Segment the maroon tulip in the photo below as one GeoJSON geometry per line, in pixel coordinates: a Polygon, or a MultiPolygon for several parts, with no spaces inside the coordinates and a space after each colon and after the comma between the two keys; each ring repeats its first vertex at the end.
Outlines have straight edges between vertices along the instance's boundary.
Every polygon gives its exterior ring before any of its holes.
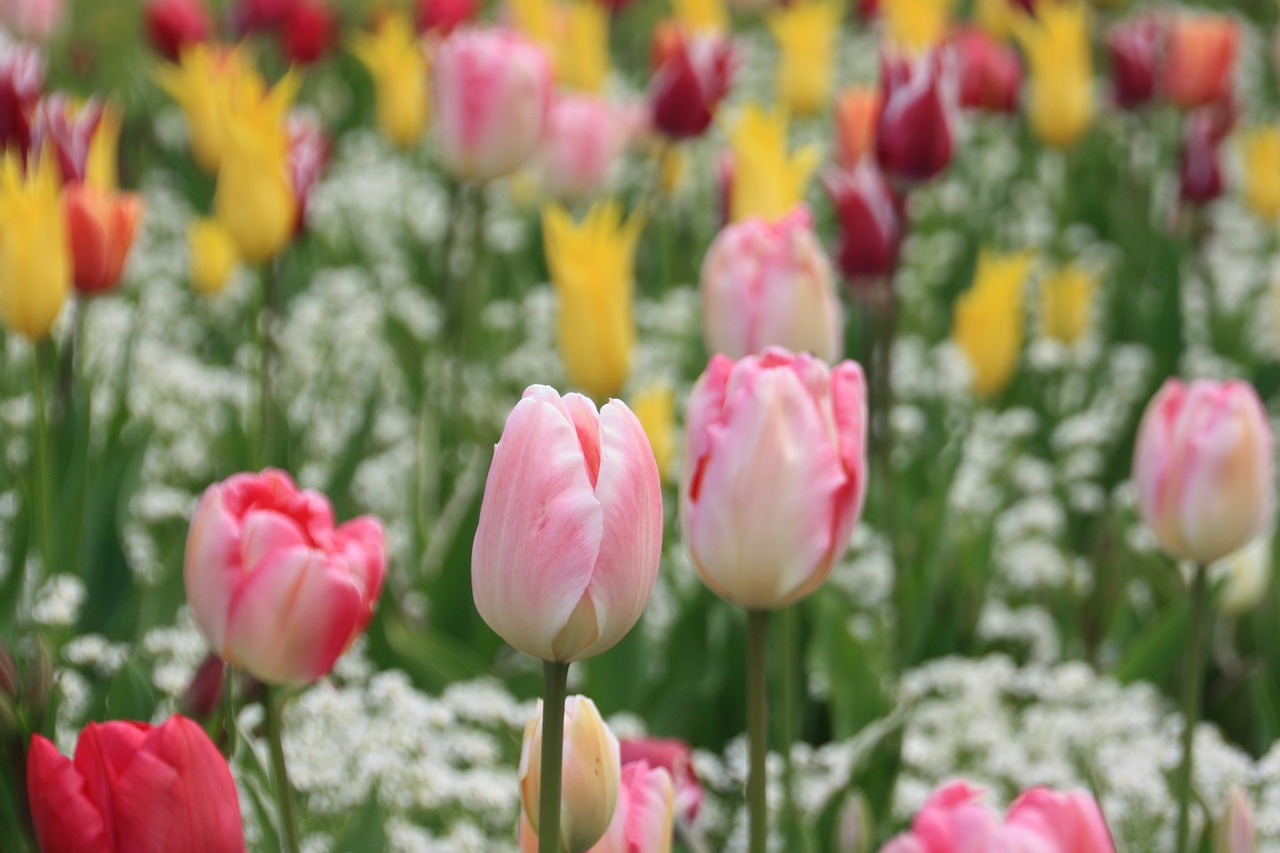
{"type": "Polygon", "coordinates": [[[715,110],[730,88],[735,64],[733,45],[726,39],[711,35],[688,36],[679,33],[670,44],[652,78],[649,91],[653,128],[675,140],[700,136],[711,124],[715,110]]]}
{"type": "Polygon", "coordinates": [[[1212,108],[1201,108],[1193,111],[1188,115],[1183,127],[1179,171],[1180,196],[1184,201],[1194,204],[1205,204],[1219,197],[1224,189],[1224,177],[1220,154],[1220,145],[1229,129],[1229,124],[1220,111],[1212,108]]]}
{"type": "Polygon", "coordinates": [[[226,663],[215,654],[209,653],[196,671],[181,698],[181,708],[184,713],[198,720],[203,720],[209,717],[222,699],[222,694],[226,673],[226,663]]]}
{"type": "Polygon", "coordinates": [[[241,853],[245,848],[236,788],[226,762],[199,725],[177,714],[157,728],[143,723],[116,721],[86,725],[77,742],[74,761],[63,756],[52,743],[38,734],[32,737],[27,765],[27,780],[33,824],[42,853],[124,853],[162,853],[180,850],[190,853],[241,853]]]}
{"type": "Polygon", "coordinates": [[[1153,98],[1156,92],[1159,55],[1163,38],[1163,25],[1156,15],[1147,14],[1113,26],[1107,35],[1106,44],[1111,63],[1113,98],[1119,106],[1129,109],[1145,104],[1153,98]]]}
{"type": "Polygon", "coordinates": [[[202,0],[149,0],[145,12],[144,27],[151,46],[158,54],[171,61],[178,61],[183,47],[206,41],[212,32],[212,24],[209,13],[202,0]]]}
{"type": "Polygon", "coordinates": [[[289,163],[297,208],[296,232],[300,232],[305,228],[308,203],[311,190],[327,164],[330,154],[330,141],[323,127],[316,118],[307,112],[295,110],[289,117],[289,136],[290,140],[289,163]]]}
{"type": "Polygon", "coordinates": [[[0,149],[15,147],[24,157],[31,145],[31,123],[32,113],[40,96],[45,77],[45,62],[37,48],[21,43],[9,42],[0,46],[0,149]]]}
{"type": "Polygon", "coordinates": [[[418,29],[420,33],[435,32],[442,36],[447,36],[458,26],[473,19],[476,13],[476,0],[418,0],[416,7],[416,17],[418,29]]]}
{"type": "Polygon", "coordinates": [[[284,56],[291,61],[303,65],[309,65],[324,57],[338,40],[339,21],[333,9],[321,0],[299,0],[288,15],[281,34],[281,46],[284,56]]]}
{"type": "Polygon", "coordinates": [[[1010,46],[994,39],[983,31],[972,27],[963,27],[950,40],[957,54],[960,76],[960,103],[962,107],[998,113],[1016,112],[1022,79],[1022,68],[1017,52],[1010,46]]]}
{"type": "Polygon", "coordinates": [[[897,266],[900,246],[905,228],[905,219],[902,204],[884,177],[870,160],[864,159],[852,170],[832,169],[823,173],[822,181],[836,209],[841,235],[836,252],[837,264],[846,278],[855,284],[890,276],[897,266]]]}
{"type": "Polygon", "coordinates": [[[56,156],[64,182],[77,184],[84,182],[91,143],[102,119],[104,105],[91,99],[78,107],[67,94],[56,93],[43,99],[36,105],[31,126],[31,143],[38,151],[48,145],[56,156]]]}
{"type": "Polygon", "coordinates": [[[907,185],[925,182],[940,174],[949,163],[954,151],[953,119],[956,101],[955,82],[949,51],[944,48],[932,50],[915,60],[886,53],[882,57],[882,112],[877,134],[876,157],[884,174],[907,185]]]}
{"type": "Polygon", "coordinates": [[[676,814],[689,824],[695,820],[703,798],[703,792],[693,767],[693,753],[690,745],[678,739],[666,738],[643,738],[631,740],[623,738],[620,742],[621,766],[643,761],[653,768],[664,768],[671,775],[675,788],[675,804],[676,814]]]}

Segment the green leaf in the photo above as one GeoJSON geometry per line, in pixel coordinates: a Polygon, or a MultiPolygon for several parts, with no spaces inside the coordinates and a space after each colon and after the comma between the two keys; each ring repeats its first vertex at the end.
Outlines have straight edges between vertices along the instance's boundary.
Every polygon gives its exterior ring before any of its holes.
{"type": "Polygon", "coordinates": [[[1132,640],[1114,673],[1115,678],[1122,683],[1129,683],[1141,679],[1157,684],[1169,683],[1184,655],[1189,618],[1189,606],[1187,600],[1178,600],[1170,603],[1169,607],[1158,619],[1132,640]]]}
{"type": "Polygon", "coordinates": [[[353,814],[332,848],[333,853],[385,853],[389,848],[389,841],[386,835],[383,818],[379,804],[377,786],[370,791],[363,805],[353,814]]]}

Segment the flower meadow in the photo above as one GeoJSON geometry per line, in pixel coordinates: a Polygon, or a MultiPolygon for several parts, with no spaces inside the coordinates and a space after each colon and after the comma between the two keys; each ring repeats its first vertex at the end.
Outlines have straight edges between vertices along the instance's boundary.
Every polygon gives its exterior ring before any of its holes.
{"type": "Polygon", "coordinates": [[[0,0],[0,746],[0,851],[34,851],[743,853],[1237,853],[1280,850],[1280,588],[1275,583],[1275,426],[1280,402],[1280,5],[1002,0],[0,0]]]}

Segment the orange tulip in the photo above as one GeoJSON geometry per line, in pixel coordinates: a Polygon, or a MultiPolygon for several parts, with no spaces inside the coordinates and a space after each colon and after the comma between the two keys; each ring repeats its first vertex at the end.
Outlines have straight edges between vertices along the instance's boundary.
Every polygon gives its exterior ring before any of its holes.
{"type": "Polygon", "coordinates": [[[1223,15],[1203,14],[1187,14],[1174,19],[1169,28],[1163,85],[1165,92],[1171,101],[1180,107],[1187,109],[1230,100],[1233,71],[1240,40],[1239,28],[1232,19],[1223,15]]]}
{"type": "Polygon", "coordinates": [[[75,288],[84,295],[98,294],[113,288],[120,279],[143,208],[140,198],[133,193],[110,193],[85,185],[65,187],[63,198],[63,210],[73,263],[73,279],[75,288]]]}
{"type": "Polygon", "coordinates": [[[864,154],[874,146],[882,104],[879,92],[871,87],[856,86],[844,90],[837,98],[835,105],[835,144],[837,161],[847,169],[853,169],[864,154]]]}

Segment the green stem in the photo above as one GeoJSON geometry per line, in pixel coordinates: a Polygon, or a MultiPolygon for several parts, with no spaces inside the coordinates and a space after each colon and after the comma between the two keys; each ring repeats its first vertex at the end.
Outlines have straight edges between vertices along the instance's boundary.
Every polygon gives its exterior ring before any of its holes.
{"type": "Polygon", "coordinates": [[[46,577],[53,572],[52,559],[52,542],[50,528],[50,516],[51,488],[49,468],[49,423],[44,382],[44,363],[46,352],[46,344],[42,342],[34,345],[32,361],[33,370],[32,374],[36,421],[35,461],[36,479],[33,491],[34,495],[32,510],[37,531],[43,571],[46,577]]]}
{"type": "Polygon", "coordinates": [[[1197,564],[1191,588],[1191,615],[1183,690],[1184,729],[1182,735],[1182,756],[1176,778],[1176,791],[1179,799],[1176,852],[1183,853],[1190,850],[1190,805],[1193,788],[1193,761],[1194,731],[1200,717],[1205,660],[1205,635],[1207,628],[1209,601],[1207,583],[1207,572],[1204,566],[1197,564]]]}
{"type": "Polygon", "coordinates": [[[267,738],[270,750],[274,791],[276,796],[279,815],[280,833],[283,853],[299,853],[300,848],[291,787],[288,777],[283,745],[280,707],[275,689],[264,683],[261,687],[266,724],[267,738]]]}
{"type": "Polygon", "coordinates": [[[765,684],[767,611],[748,611],[747,638],[747,712],[750,762],[747,789],[749,816],[749,853],[766,853],[768,829],[766,778],[767,744],[767,708],[765,684]]]}
{"type": "Polygon", "coordinates": [[[794,770],[792,756],[792,746],[796,738],[796,716],[799,697],[797,673],[799,663],[797,659],[798,632],[797,605],[785,607],[781,612],[781,627],[783,651],[782,668],[782,699],[780,725],[782,737],[783,767],[784,810],[788,839],[794,838],[793,833],[798,833],[799,825],[794,795],[794,770]]]}
{"type": "Polygon", "coordinates": [[[538,828],[538,850],[557,853],[562,849],[560,831],[564,712],[569,663],[544,661],[544,698],[542,722],[541,763],[538,828]]]}
{"type": "Polygon", "coordinates": [[[485,222],[487,201],[485,185],[475,185],[473,189],[473,214],[474,220],[473,241],[473,280],[469,287],[464,288],[465,323],[466,345],[465,350],[469,358],[480,351],[479,341],[481,325],[480,321],[483,308],[488,298],[488,248],[485,236],[485,222]]]}

